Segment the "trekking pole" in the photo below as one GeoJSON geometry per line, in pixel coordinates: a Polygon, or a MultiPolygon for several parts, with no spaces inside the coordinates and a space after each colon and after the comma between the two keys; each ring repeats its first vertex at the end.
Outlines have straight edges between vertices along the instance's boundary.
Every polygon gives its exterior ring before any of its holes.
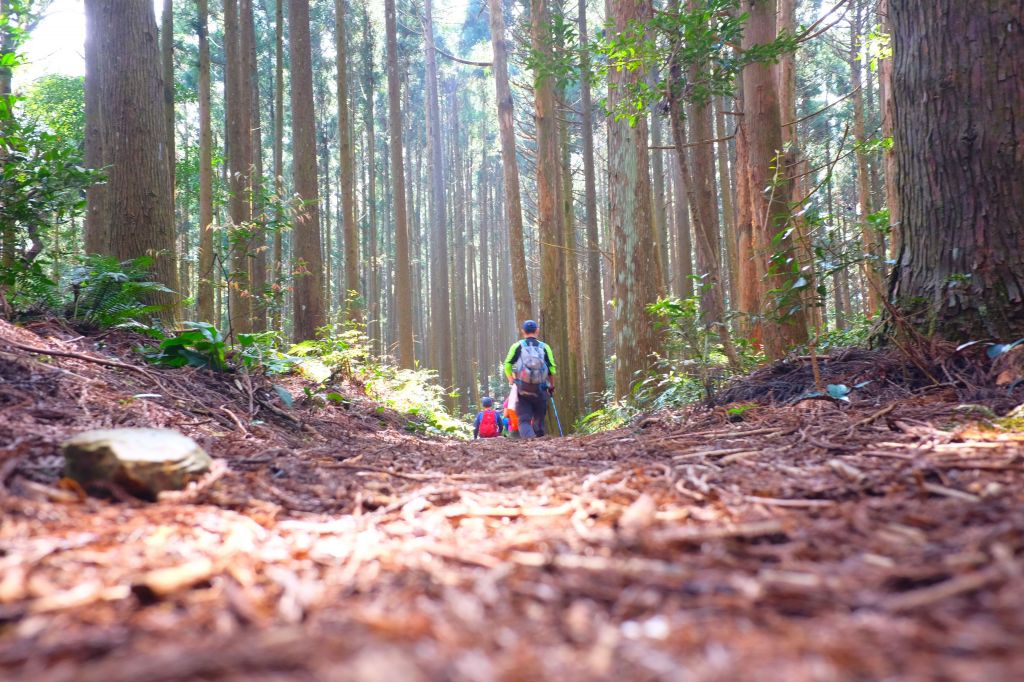
{"type": "Polygon", "coordinates": [[[564,432],[563,432],[556,406],[553,396],[550,396],[550,398],[556,420],[559,430],[560,436],[564,437],[564,432]]]}

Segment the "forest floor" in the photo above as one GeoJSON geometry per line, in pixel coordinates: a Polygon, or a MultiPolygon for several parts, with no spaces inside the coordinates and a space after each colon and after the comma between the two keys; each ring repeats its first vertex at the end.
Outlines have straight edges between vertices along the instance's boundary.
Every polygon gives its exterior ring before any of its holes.
{"type": "MultiPolygon", "coordinates": [[[[20,329],[0,321],[0,678],[7,680],[251,680],[745,680],[1012,680],[1024,670],[1024,433],[994,426],[964,403],[963,387],[899,381],[892,357],[861,351],[823,361],[830,380],[874,381],[847,405],[827,400],[781,401],[730,415],[724,407],[651,415],[630,428],[584,437],[472,442],[423,438],[406,432],[400,416],[381,412],[350,385],[345,406],[281,408],[264,380],[244,381],[237,375],[146,368],[119,335],[83,338],[51,321],[20,329]],[[150,502],[86,498],[61,478],[60,441],[83,429],[112,426],[167,426],[196,438],[221,464],[196,487],[150,502]],[[126,370],[55,352],[131,364],[126,370]]],[[[809,370],[798,360],[763,371],[732,388],[750,398],[787,390],[809,370]]]]}

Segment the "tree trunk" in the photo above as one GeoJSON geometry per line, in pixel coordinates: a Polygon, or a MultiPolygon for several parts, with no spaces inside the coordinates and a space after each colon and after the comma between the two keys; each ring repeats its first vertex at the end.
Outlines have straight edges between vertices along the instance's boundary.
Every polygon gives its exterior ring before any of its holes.
{"type": "MultiPolygon", "coordinates": [[[[561,196],[560,160],[554,90],[554,77],[545,70],[534,71],[534,102],[537,140],[536,155],[537,223],[541,265],[539,321],[542,336],[557,354],[567,354],[567,313],[565,260],[563,250],[563,208],[560,203],[561,196]]],[[[547,0],[532,0],[530,12],[531,48],[541,63],[547,65],[553,61],[554,38],[551,28],[552,17],[547,0]]],[[[563,359],[567,375],[570,367],[563,359]]]]}
{"type": "Polygon", "coordinates": [[[495,80],[499,130],[504,177],[506,215],[508,222],[508,234],[511,256],[512,281],[511,286],[515,302],[517,319],[522,321],[532,316],[532,302],[526,270],[523,230],[523,222],[520,198],[519,172],[516,157],[516,147],[514,125],[514,111],[507,66],[507,45],[501,0],[489,0],[490,26],[493,55],[493,71],[495,80]]]}
{"type": "MultiPolygon", "coordinates": [[[[802,174],[807,165],[799,143],[796,87],[796,63],[795,52],[786,52],[781,56],[778,69],[778,82],[783,144],[786,174],[797,179],[792,183],[792,199],[796,215],[792,218],[797,257],[801,274],[807,284],[801,289],[799,297],[810,324],[817,327],[816,316],[818,301],[814,271],[814,257],[813,242],[801,210],[802,206],[796,204],[806,198],[800,190],[802,174]]],[[[797,29],[796,10],[797,0],[779,0],[778,26],[780,34],[794,35],[797,29]]]]}
{"type": "MultiPolygon", "coordinates": [[[[422,21],[425,45],[427,137],[429,163],[428,170],[430,193],[431,261],[431,292],[430,319],[432,331],[430,341],[434,366],[439,372],[440,383],[446,390],[453,386],[453,363],[451,351],[451,309],[448,298],[449,290],[447,227],[447,215],[445,201],[445,173],[440,122],[437,75],[436,52],[432,14],[432,0],[425,0],[422,21]]],[[[452,407],[452,399],[446,401],[452,407]]]]}
{"type": "Polygon", "coordinates": [[[265,291],[267,278],[266,239],[262,202],[263,169],[262,158],[262,134],[260,108],[259,72],[257,58],[253,0],[241,0],[241,26],[242,32],[241,47],[244,54],[243,88],[245,88],[249,122],[248,128],[249,188],[250,209],[253,225],[248,249],[249,261],[249,285],[251,321],[250,329],[257,332],[266,330],[266,304],[265,291]]]}
{"type": "Polygon", "coordinates": [[[853,118],[854,136],[857,143],[856,154],[857,197],[860,208],[859,220],[864,259],[861,266],[867,283],[866,300],[866,314],[870,319],[877,314],[881,305],[883,286],[883,280],[880,262],[884,255],[881,251],[877,230],[867,221],[867,216],[874,212],[871,194],[867,155],[862,146],[868,141],[865,129],[864,93],[862,86],[862,71],[864,64],[860,56],[860,35],[863,28],[863,0],[854,0],[849,59],[854,114],[853,118]]]}
{"type": "Polygon", "coordinates": [[[700,299],[703,321],[708,331],[718,336],[731,366],[735,369],[739,366],[738,357],[732,343],[725,317],[724,290],[721,274],[721,248],[713,147],[712,143],[704,141],[713,139],[711,100],[693,104],[690,109],[690,136],[696,144],[693,150],[692,200],[696,249],[697,274],[701,279],[700,299]]]}
{"type": "Polygon", "coordinates": [[[675,259],[674,264],[674,294],[681,298],[689,298],[693,296],[693,272],[691,226],[687,184],[684,171],[686,163],[685,151],[681,152],[677,150],[672,156],[672,177],[674,185],[674,221],[675,225],[674,242],[675,259]]]}
{"type": "Polygon", "coordinates": [[[211,111],[211,89],[208,23],[208,0],[198,0],[199,68],[199,128],[200,146],[199,169],[199,206],[200,212],[199,229],[200,233],[199,248],[198,295],[198,320],[214,324],[214,292],[213,288],[214,270],[212,142],[211,111]]]}
{"type": "MultiPolygon", "coordinates": [[[[98,43],[92,56],[101,56],[98,64],[104,109],[102,139],[108,143],[109,227],[101,231],[109,236],[109,242],[101,252],[123,261],[152,254],[154,279],[173,290],[177,289],[177,255],[166,141],[166,125],[156,21],[152,4],[140,3],[124,4],[110,0],[89,0],[87,13],[99,19],[94,25],[98,43]]],[[[152,302],[163,307],[159,314],[167,328],[174,328],[178,319],[178,298],[176,294],[157,294],[152,302]]]]}
{"type": "MultiPolygon", "coordinates": [[[[652,150],[651,150],[653,206],[654,226],[663,279],[660,285],[661,289],[667,290],[669,261],[668,256],[668,240],[666,212],[665,177],[663,158],[664,151],[659,148],[662,144],[662,125],[661,114],[658,110],[651,113],[651,123],[650,127],[652,150]]],[[[652,79],[652,85],[658,81],[652,79]]]]}
{"type": "MultiPolygon", "coordinates": [[[[584,335],[586,347],[584,354],[586,385],[585,392],[592,407],[605,391],[604,333],[604,293],[601,289],[601,246],[597,229],[597,188],[594,179],[594,107],[590,95],[590,50],[584,47],[580,54],[580,99],[583,146],[583,207],[586,214],[587,260],[586,309],[584,335]]],[[[587,0],[579,0],[580,45],[587,46],[587,0]]]]}
{"type": "MultiPolygon", "coordinates": [[[[566,345],[561,352],[565,366],[559,387],[560,401],[565,427],[571,427],[582,414],[583,369],[581,356],[578,351],[582,346],[580,323],[580,286],[577,263],[577,246],[573,194],[573,187],[569,127],[568,123],[570,112],[567,107],[561,110],[559,126],[560,149],[561,153],[560,174],[562,179],[561,196],[563,223],[561,244],[565,275],[566,319],[566,345]]],[[[565,102],[566,92],[562,86],[559,98],[565,102]]],[[[558,51],[564,50],[563,41],[558,40],[558,51]]]]}
{"type": "MultiPolygon", "coordinates": [[[[173,33],[173,0],[163,0],[160,33],[160,43],[163,89],[164,115],[165,119],[168,171],[172,211],[172,220],[174,220],[176,187],[175,177],[176,169],[174,64],[173,33]]],[[[187,223],[183,221],[178,237],[179,249],[179,263],[185,263],[187,259],[187,223]]],[[[178,274],[178,293],[183,297],[187,297],[187,280],[178,274]]]]}
{"type": "Polygon", "coordinates": [[[244,84],[245,64],[241,41],[241,22],[239,14],[239,0],[224,0],[225,107],[227,118],[226,140],[229,175],[228,187],[230,216],[229,241],[230,265],[228,305],[231,334],[248,333],[251,327],[251,298],[248,291],[249,287],[248,229],[251,218],[249,178],[251,162],[251,150],[249,134],[250,121],[247,89],[244,84]]]}
{"type": "MultiPolygon", "coordinates": [[[[739,329],[757,348],[762,345],[762,326],[758,319],[761,309],[761,282],[765,268],[763,254],[758,252],[755,244],[752,207],[748,134],[749,126],[745,116],[740,116],[737,123],[736,138],[735,180],[736,184],[736,223],[737,257],[739,264],[736,307],[743,315],[739,329]]],[[[742,113],[745,108],[745,99],[740,81],[737,92],[736,107],[742,113]]]]}
{"type": "MultiPolygon", "coordinates": [[[[799,274],[794,241],[784,233],[790,218],[791,183],[784,166],[781,119],[776,81],[770,64],[753,63],[743,69],[743,81],[749,152],[749,179],[751,191],[755,246],[769,256],[766,283],[769,290],[774,290],[771,301],[762,301],[766,318],[763,326],[765,350],[770,358],[781,358],[792,347],[806,342],[808,338],[805,311],[800,296],[800,290],[792,288],[799,274]]],[[[743,48],[748,49],[755,45],[769,43],[776,39],[776,0],[744,0],[744,6],[749,16],[743,38],[743,48]]]]}
{"type": "MultiPolygon", "coordinates": [[[[648,136],[646,119],[640,116],[632,128],[626,120],[608,120],[610,221],[615,244],[615,393],[620,399],[628,396],[637,373],[648,369],[660,345],[655,323],[646,308],[660,296],[659,284],[662,280],[657,252],[652,246],[656,243],[651,212],[651,195],[647,144],[648,136]]],[[[609,0],[609,30],[612,38],[630,29],[633,23],[649,20],[651,8],[645,0],[609,0]]],[[[611,65],[609,69],[609,110],[614,111],[640,77],[641,70],[622,70],[611,65]]]]}
{"type": "Polygon", "coordinates": [[[358,232],[356,222],[354,182],[354,156],[350,120],[350,104],[348,90],[348,62],[346,29],[347,21],[345,0],[335,0],[336,24],[336,51],[337,69],[336,73],[341,180],[341,209],[344,245],[344,289],[342,299],[345,304],[346,316],[351,322],[361,320],[360,309],[362,305],[360,298],[358,232]]]}
{"type": "Polygon", "coordinates": [[[166,131],[167,154],[171,192],[173,202],[175,183],[175,117],[174,106],[175,102],[173,48],[173,0],[163,0],[160,34],[164,112],[166,131]]]}
{"type": "Polygon", "coordinates": [[[283,238],[281,225],[284,219],[283,203],[284,199],[283,135],[284,127],[284,81],[283,74],[284,52],[284,14],[283,9],[285,0],[277,0],[275,10],[275,84],[274,105],[275,109],[273,151],[274,161],[274,185],[277,198],[275,210],[278,227],[274,230],[273,243],[272,289],[276,293],[271,320],[271,328],[283,332],[282,318],[285,303],[283,287],[283,238]]]}
{"type": "Polygon", "coordinates": [[[896,187],[902,215],[902,243],[890,298],[914,326],[956,342],[986,338],[1014,341],[1024,335],[1024,182],[1024,156],[1020,131],[1024,128],[1024,12],[1020,0],[993,0],[980,6],[951,0],[934,0],[928,3],[890,0],[894,56],[892,93],[895,122],[896,187]]]}
{"type": "Polygon", "coordinates": [[[363,31],[362,55],[363,83],[365,104],[364,113],[364,127],[366,131],[368,217],[369,233],[368,237],[369,251],[367,255],[368,265],[367,306],[369,318],[367,326],[367,332],[372,342],[372,348],[377,355],[381,352],[381,301],[378,253],[378,226],[376,176],[377,172],[376,155],[377,140],[375,127],[374,98],[375,94],[373,29],[370,21],[367,1],[363,7],[363,31]]]}
{"type": "Polygon", "coordinates": [[[397,23],[396,19],[395,0],[385,0],[386,37],[387,49],[387,71],[389,106],[390,163],[394,228],[395,263],[394,270],[394,313],[397,318],[399,365],[404,368],[412,368],[414,364],[414,345],[413,341],[411,269],[410,259],[402,133],[401,94],[401,81],[398,68],[397,23]]]}
{"type": "Polygon", "coordinates": [[[291,70],[291,98],[294,189],[304,206],[297,212],[293,231],[294,313],[294,340],[299,341],[314,338],[318,328],[325,324],[323,288],[323,261],[321,244],[317,172],[315,120],[313,106],[313,89],[310,36],[309,0],[289,0],[289,50],[291,70]]]}
{"type": "MultiPolygon", "coordinates": [[[[901,241],[901,213],[895,184],[897,175],[894,149],[890,147],[884,151],[884,169],[886,206],[889,212],[890,239],[890,258],[895,258],[901,241]]],[[[879,94],[881,113],[882,136],[886,138],[894,138],[893,124],[894,116],[892,92],[892,81],[893,61],[891,57],[879,61],[879,94]]],[[[889,0],[879,0],[878,13],[883,31],[891,36],[892,30],[889,15],[889,0]]]]}
{"type": "MultiPolygon", "coordinates": [[[[104,138],[104,127],[105,109],[102,64],[104,57],[102,51],[101,38],[104,6],[101,0],[91,0],[85,4],[86,13],[85,64],[86,68],[85,87],[85,163],[88,168],[96,170],[103,169],[105,173],[109,162],[109,149],[104,138]]],[[[87,203],[83,249],[86,254],[107,253],[110,245],[110,213],[106,182],[98,182],[88,187],[86,193],[87,203]]],[[[13,236],[10,249],[13,249],[13,236]]]]}
{"type": "Polygon", "coordinates": [[[739,275],[738,246],[735,223],[734,202],[734,189],[730,180],[729,155],[727,137],[727,128],[725,123],[724,98],[720,96],[716,98],[715,115],[715,135],[718,140],[717,147],[718,176],[722,203],[722,232],[725,243],[726,267],[728,278],[729,306],[735,310],[737,304],[739,275]]]}

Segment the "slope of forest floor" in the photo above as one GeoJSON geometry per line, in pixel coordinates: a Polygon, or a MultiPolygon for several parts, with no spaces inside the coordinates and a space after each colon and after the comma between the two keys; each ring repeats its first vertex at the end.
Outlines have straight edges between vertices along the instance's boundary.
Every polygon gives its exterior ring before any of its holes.
{"type": "MultiPolygon", "coordinates": [[[[678,680],[1013,679],[1024,667],[1024,456],[1024,434],[977,421],[979,408],[963,409],[956,387],[889,380],[884,390],[854,394],[851,406],[820,399],[649,416],[630,428],[590,436],[536,441],[469,442],[421,438],[406,432],[403,418],[380,410],[349,385],[346,404],[283,409],[263,379],[144,367],[118,336],[83,338],[51,321],[25,330],[0,322],[0,677],[6,680],[497,680],[678,680]],[[88,427],[170,426],[196,438],[221,464],[197,486],[149,505],[117,494],[113,500],[83,498],[61,478],[60,441],[88,427]],[[128,364],[136,369],[97,364],[76,355],[128,364]]],[[[777,368],[752,377],[743,400],[756,398],[781,375],[777,368]]],[[[849,386],[889,365],[863,355],[849,386]]]]}

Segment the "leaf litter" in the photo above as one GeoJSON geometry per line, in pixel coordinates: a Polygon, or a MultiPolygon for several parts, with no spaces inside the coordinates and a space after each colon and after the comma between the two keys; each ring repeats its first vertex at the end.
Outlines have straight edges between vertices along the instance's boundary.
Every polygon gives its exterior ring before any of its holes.
{"type": "MultiPolygon", "coordinates": [[[[283,406],[269,380],[198,371],[149,369],[132,357],[129,337],[81,338],[51,321],[29,329],[0,325],[0,677],[13,680],[585,680],[594,679],[683,680],[1012,679],[1024,666],[1024,594],[1021,575],[1024,552],[1024,436],[986,425],[961,409],[957,388],[893,381],[850,393],[851,405],[829,400],[792,400],[807,388],[784,387],[778,367],[760,374],[781,399],[758,393],[755,374],[737,399],[764,402],[735,415],[723,407],[653,415],[634,427],[585,437],[468,443],[407,434],[403,417],[380,411],[352,385],[331,386],[349,399],[341,404],[283,406]],[[198,440],[220,463],[202,482],[147,505],[112,488],[110,500],[91,498],[62,478],[58,443],[81,429],[127,425],[173,427],[198,440]],[[93,362],[76,355],[138,365],[139,372],[93,362]],[[74,354],[28,353],[13,344],[74,354]]],[[[872,372],[870,358],[858,352],[853,371],[828,370],[828,383],[856,385],[872,372]]],[[[892,358],[875,359],[874,367],[897,377],[892,358]]]]}

